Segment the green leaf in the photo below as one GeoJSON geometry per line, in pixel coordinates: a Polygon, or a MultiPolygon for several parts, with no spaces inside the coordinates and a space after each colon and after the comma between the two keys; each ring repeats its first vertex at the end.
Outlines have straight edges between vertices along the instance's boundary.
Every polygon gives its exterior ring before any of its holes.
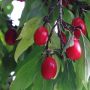
{"type": "Polygon", "coordinates": [[[11,3],[9,4],[5,7],[3,8],[5,13],[8,14],[10,14],[11,13],[13,9],[13,5],[11,3]]]}
{"type": "Polygon", "coordinates": [[[42,90],[53,90],[53,84],[54,80],[50,80],[46,81],[48,80],[43,80],[43,86],[42,90]]]}
{"type": "Polygon", "coordinates": [[[85,14],[85,22],[86,26],[89,39],[90,39],[90,11],[86,13],[85,14]]]}
{"type": "Polygon", "coordinates": [[[6,6],[12,2],[14,0],[3,0],[1,7],[2,8],[6,7],[6,6]]]}
{"type": "Polygon", "coordinates": [[[57,78],[57,81],[55,85],[55,89],[53,90],[77,90],[75,79],[76,79],[73,65],[71,61],[66,61],[65,64],[65,68],[63,72],[60,72],[60,73],[57,78]]]}
{"type": "MultiPolygon", "coordinates": [[[[76,74],[76,78],[75,82],[78,82],[76,83],[77,87],[77,90],[82,90],[83,86],[83,82],[85,81],[85,61],[83,57],[81,59],[73,63],[75,72],[76,74]]],[[[83,55],[82,54],[82,56],[83,56],[83,55]]]]}
{"type": "Polygon", "coordinates": [[[66,22],[71,23],[73,18],[74,18],[74,17],[73,13],[69,10],[65,8],[64,7],[63,14],[63,18],[66,22]]]}
{"type": "Polygon", "coordinates": [[[89,76],[87,87],[88,85],[88,90],[90,90],[90,78],[89,76]]]}
{"type": "MultiPolygon", "coordinates": [[[[53,80],[44,80],[43,77],[42,77],[40,72],[39,72],[36,77],[33,83],[32,89],[30,90],[53,90],[53,80]]],[[[40,69],[39,68],[39,70],[40,70],[40,69]]]]}
{"type": "Polygon", "coordinates": [[[88,76],[90,72],[90,49],[89,51],[90,47],[90,42],[81,32],[83,41],[84,48],[84,52],[85,64],[85,78],[86,82],[87,80],[89,76],[88,76]]]}
{"type": "Polygon", "coordinates": [[[15,57],[15,58],[16,63],[18,59],[21,54],[27,49],[34,43],[33,39],[22,39],[19,43],[16,49],[14,57],[15,57]]]}
{"type": "Polygon", "coordinates": [[[35,31],[39,26],[41,22],[42,18],[38,17],[33,17],[33,18],[26,22],[18,38],[19,39],[24,38],[28,38],[32,37],[35,31]]]}
{"type": "Polygon", "coordinates": [[[28,61],[20,68],[21,69],[17,72],[15,81],[13,81],[11,85],[10,90],[24,90],[30,86],[31,84],[32,86],[33,81],[37,74],[40,67],[41,59],[40,61],[41,57],[41,54],[43,50],[43,48],[36,46],[32,49],[34,50],[29,54],[25,60],[26,61],[28,61]],[[38,51],[40,52],[37,52],[38,51]]]}
{"type": "Polygon", "coordinates": [[[74,63],[73,63],[76,75],[76,80],[77,84],[76,82],[77,86],[77,90],[83,90],[81,89],[86,90],[87,90],[87,84],[86,86],[88,78],[90,76],[88,76],[90,72],[89,73],[90,65],[90,59],[89,61],[90,57],[90,49],[89,51],[90,47],[90,43],[88,39],[81,33],[82,37],[81,39],[82,51],[82,55],[80,59],[81,60],[79,60],[74,63]]]}
{"type": "Polygon", "coordinates": [[[60,39],[57,34],[56,32],[53,32],[51,39],[51,42],[49,43],[49,47],[53,49],[61,47],[60,46],[60,39]]]}
{"type": "Polygon", "coordinates": [[[15,52],[15,56],[14,56],[17,63],[17,61],[20,55],[34,43],[34,40],[33,39],[35,30],[39,27],[41,20],[41,18],[37,17],[31,19],[27,22],[26,23],[23,28],[18,38],[19,39],[21,39],[17,47],[15,52]]]}
{"type": "Polygon", "coordinates": [[[1,12],[3,11],[0,11],[0,29],[3,29],[1,27],[5,27],[7,24],[6,19],[7,21],[7,16],[3,13],[1,12]]]}
{"type": "MultiPolygon", "coordinates": [[[[31,90],[42,90],[43,84],[43,79],[40,72],[39,72],[36,77],[34,81],[33,80],[33,85],[31,90]]],[[[40,69],[39,68],[39,70],[40,70],[40,69]]]]}
{"type": "Polygon", "coordinates": [[[63,61],[60,57],[60,54],[57,54],[53,56],[55,57],[57,64],[57,69],[58,67],[57,72],[57,76],[60,70],[62,73],[64,70],[64,59],[63,61]]]}
{"type": "Polygon", "coordinates": [[[32,0],[26,0],[24,9],[23,10],[20,20],[20,26],[23,26],[26,21],[27,16],[31,8],[32,0]]]}
{"type": "MultiPolygon", "coordinates": [[[[77,84],[77,90],[81,90],[86,88],[88,88],[86,87],[87,79],[88,78],[88,69],[87,66],[89,66],[87,65],[87,57],[86,56],[87,53],[89,54],[89,52],[86,51],[87,45],[90,45],[90,44],[87,43],[87,41],[83,35],[83,34],[81,33],[82,34],[82,38],[80,39],[81,47],[82,48],[82,55],[81,58],[79,60],[72,64],[74,65],[75,73],[76,73],[76,81],[77,83],[76,84],[77,84]]],[[[88,48],[89,49],[89,48],[88,48]]],[[[89,51],[89,50],[88,50],[89,51]]]]}
{"type": "Polygon", "coordinates": [[[46,15],[46,9],[43,4],[41,0],[36,1],[38,0],[36,0],[32,1],[34,0],[28,1],[30,0],[26,0],[25,7],[22,13],[22,15],[20,21],[20,26],[22,26],[27,20],[33,18],[31,17],[36,17],[37,16],[42,17],[46,15]]]}
{"type": "Polygon", "coordinates": [[[0,30],[0,39],[5,46],[6,44],[6,42],[5,41],[3,32],[0,30]]]}

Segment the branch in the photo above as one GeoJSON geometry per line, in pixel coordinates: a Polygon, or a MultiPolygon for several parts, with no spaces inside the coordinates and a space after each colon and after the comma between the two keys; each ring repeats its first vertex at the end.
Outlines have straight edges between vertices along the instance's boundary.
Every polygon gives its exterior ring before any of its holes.
{"type": "Polygon", "coordinates": [[[62,0],[58,0],[59,14],[60,24],[62,24],[62,0]]]}

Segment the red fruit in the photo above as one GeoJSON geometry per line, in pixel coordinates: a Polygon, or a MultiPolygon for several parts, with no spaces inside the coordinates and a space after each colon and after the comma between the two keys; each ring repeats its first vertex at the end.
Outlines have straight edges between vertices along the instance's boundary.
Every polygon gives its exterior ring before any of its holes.
{"type": "Polygon", "coordinates": [[[74,61],[78,60],[79,58],[80,60],[81,55],[81,51],[82,53],[81,48],[79,41],[77,40],[79,39],[74,38],[74,45],[66,49],[66,54],[68,58],[74,61]]]}
{"type": "Polygon", "coordinates": [[[50,57],[45,58],[45,59],[42,64],[41,68],[41,72],[44,79],[48,80],[54,78],[57,72],[57,65],[55,59],[49,56],[50,57]]]}
{"type": "Polygon", "coordinates": [[[48,40],[48,30],[43,26],[41,26],[41,27],[37,29],[34,35],[34,41],[37,45],[41,46],[46,44],[48,40]]]}
{"type": "Polygon", "coordinates": [[[17,33],[14,29],[10,28],[6,33],[5,35],[5,39],[6,43],[10,45],[14,45],[16,43],[17,33]]]}
{"type": "Polygon", "coordinates": [[[85,36],[86,34],[86,26],[84,21],[79,17],[75,18],[74,18],[72,22],[72,25],[76,27],[80,27],[81,28],[77,28],[74,32],[75,37],[79,39],[81,35],[81,33],[82,32],[85,36]],[[80,29],[81,31],[80,33],[80,29]]]}

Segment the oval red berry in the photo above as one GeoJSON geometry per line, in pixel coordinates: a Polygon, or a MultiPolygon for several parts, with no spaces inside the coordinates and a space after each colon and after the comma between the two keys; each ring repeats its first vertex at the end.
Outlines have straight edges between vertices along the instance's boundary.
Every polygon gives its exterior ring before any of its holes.
{"type": "Polygon", "coordinates": [[[41,69],[41,71],[43,78],[47,80],[51,79],[55,77],[57,71],[57,67],[55,59],[49,56],[50,57],[45,58],[45,59],[42,64],[41,69]]]}
{"type": "Polygon", "coordinates": [[[75,18],[74,18],[72,22],[72,25],[76,27],[80,27],[81,28],[77,28],[74,32],[75,37],[79,39],[81,35],[81,32],[85,35],[86,35],[86,26],[84,20],[79,17],[75,18]],[[80,31],[80,30],[81,30],[81,31],[80,31]]]}
{"type": "Polygon", "coordinates": [[[41,27],[37,29],[34,35],[34,42],[39,46],[45,45],[47,43],[48,39],[48,30],[43,26],[41,26],[41,27]]]}
{"type": "Polygon", "coordinates": [[[74,45],[66,49],[66,54],[68,58],[74,61],[78,60],[79,58],[80,60],[81,55],[81,51],[82,53],[81,48],[79,41],[77,40],[79,39],[74,38],[74,45]]]}
{"type": "Polygon", "coordinates": [[[14,45],[16,43],[17,33],[14,29],[10,28],[5,34],[5,39],[6,43],[10,45],[14,45]]]}

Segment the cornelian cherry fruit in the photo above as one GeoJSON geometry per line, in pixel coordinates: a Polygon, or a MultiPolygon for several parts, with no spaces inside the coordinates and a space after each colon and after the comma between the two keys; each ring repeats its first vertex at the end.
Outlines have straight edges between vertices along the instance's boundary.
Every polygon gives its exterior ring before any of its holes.
{"type": "Polygon", "coordinates": [[[75,61],[79,59],[80,59],[82,51],[81,48],[80,44],[77,38],[74,38],[74,45],[66,49],[66,53],[67,57],[73,61],[75,61]]]}
{"type": "Polygon", "coordinates": [[[8,45],[14,45],[16,43],[17,33],[13,28],[10,28],[5,34],[5,40],[8,45]]]}
{"type": "Polygon", "coordinates": [[[44,79],[49,80],[55,77],[55,76],[57,72],[57,65],[55,59],[49,56],[50,57],[46,57],[41,66],[41,73],[44,79]]]}
{"type": "Polygon", "coordinates": [[[42,27],[39,27],[36,31],[34,35],[34,42],[39,46],[45,45],[47,43],[48,39],[48,31],[44,26],[40,26],[42,27]]]}
{"type": "Polygon", "coordinates": [[[82,21],[84,20],[79,17],[76,18],[75,17],[72,21],[72,25],[76,27],[80,27],[81,28],[77,28],[74,32],[75,37],[79,39],[81,35],[81,31],[85,36],[86,34],[86,26],[84,21],[82,21]]]}

